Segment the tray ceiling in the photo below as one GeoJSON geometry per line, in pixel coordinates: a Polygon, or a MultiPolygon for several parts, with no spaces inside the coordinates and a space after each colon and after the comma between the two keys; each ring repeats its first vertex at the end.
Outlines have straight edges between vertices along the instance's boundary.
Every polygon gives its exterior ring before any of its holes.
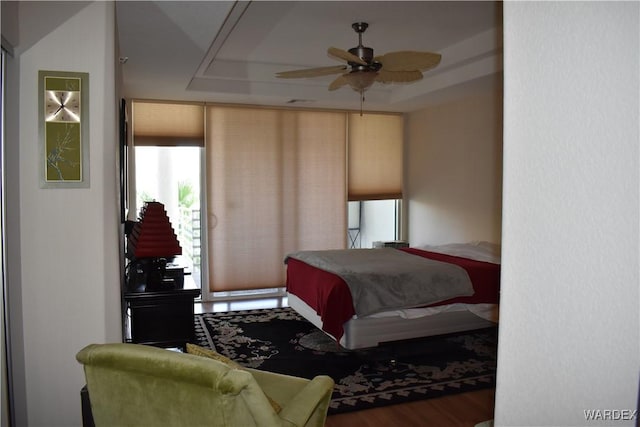
{"type": "Polygon", "coordinates": [[[376,55],[399,50],[434,51],[442,54],[442,61],[436,69],[426,72],[422,81],[409,84],[376,84],[365,93],[365,110],[408,112],[471,91],[488,90],[502,83],[502,23],[500,3],[480,1],[352,1],[264,1],[242,2],[220,1],[119,1],[116,5],[120,54],[126,61],[122,67],[124,95],[129,98],[162,99],[323,108],[360,109],[359,95],[347,86],[331,92],[326,89],[335,76],[306,79],[277,79],[275,72],[301,68],[337,65],[342,63],[326,55],[327,48],[331,46],[348,49],[358,44],[357,34],[350,28],[353,22],[369,22],[369,27],[363,36],[363,45],[374,48],[376,55]]]}

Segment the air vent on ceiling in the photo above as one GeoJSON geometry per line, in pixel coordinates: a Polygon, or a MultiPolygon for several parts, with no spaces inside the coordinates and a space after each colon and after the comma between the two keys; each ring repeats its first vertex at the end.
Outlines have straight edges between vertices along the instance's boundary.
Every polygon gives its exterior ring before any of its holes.
{"type": "Polygon", "coordinates": [[[290,104],[308,103],[312,103],[315,102],[314,100],[302,99],[291,99],[285,103],[290,104]]]}

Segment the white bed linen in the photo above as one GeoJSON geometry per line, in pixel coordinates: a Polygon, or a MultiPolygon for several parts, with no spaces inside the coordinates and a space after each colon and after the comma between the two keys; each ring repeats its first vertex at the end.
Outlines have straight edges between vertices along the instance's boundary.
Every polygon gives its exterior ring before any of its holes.
{"type": "Polygon", "coordinates": [[[373,314],[365,317],[376,318],[399,317],[406,319],[413,319],[437,314],[445,312],[464,311],[469,311],[480,317],[498,323],[498,305],[485,303],[481,304],[473,304],[455,303],[446,305],[431,307],[396,310],[373,314]]]}
{"type": "MultiPolygon", "coordinates": [[[[418,309],[413,309],[385,312],[359,318],[355,316],[344,324],[344,334],[339,342],[342,347],[349,349],[356,349],[376,346],[380,343],[477,329],[495,326],[497,322],[498,305],[492,304],[452,304],[446,306],[418,309]]],[[[298,313],[317,327],[322,330],[322,321],[312,308],[295,295],[288,293],[288,302],[298,313]]],[[[332,339],[337,339],[327,333],[332,339]]]]}

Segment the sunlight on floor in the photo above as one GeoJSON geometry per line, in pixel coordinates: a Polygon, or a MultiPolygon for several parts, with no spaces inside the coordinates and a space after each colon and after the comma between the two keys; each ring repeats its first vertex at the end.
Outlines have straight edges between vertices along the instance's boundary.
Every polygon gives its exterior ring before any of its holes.
{"type": "Polygon", "coordinates": [[[234,311],[258,309],[288,307],[288,300],[286,296],[281,297],[263,298],[244,300],[205,302],[196,302],[194,305],[194,313],[199,314],[209,312],[219,312],[234,311]]]}

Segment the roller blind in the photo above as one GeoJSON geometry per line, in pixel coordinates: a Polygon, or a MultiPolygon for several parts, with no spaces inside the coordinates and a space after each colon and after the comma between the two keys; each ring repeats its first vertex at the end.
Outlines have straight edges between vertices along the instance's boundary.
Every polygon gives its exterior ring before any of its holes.
{"type": "Polygon", "coordinates": [[[366,114],[362,116],[354,113],[349,115],[348,130],[348,201],[368,200],[395,199],[402,199],[403,169],[403,119],[402,115],[376,114],[366,114]]]}
{"type": "Polygon", "coordinates": [[[283,286],[286,279],[284,256],[291,251],[310,249],[334,249],[346,247],[346,117],[345,113],[300,111],[245,107],[207,106],[206,166],[207,172],[209,283],[210,291],[224,291],[254,289],[283,286]]]}
{"type": "Polygon", "coordinates": [[[132,101],[133,144],[140,146],[204,146],[204,105],[188,103],[147,101],[132,101]]]}

